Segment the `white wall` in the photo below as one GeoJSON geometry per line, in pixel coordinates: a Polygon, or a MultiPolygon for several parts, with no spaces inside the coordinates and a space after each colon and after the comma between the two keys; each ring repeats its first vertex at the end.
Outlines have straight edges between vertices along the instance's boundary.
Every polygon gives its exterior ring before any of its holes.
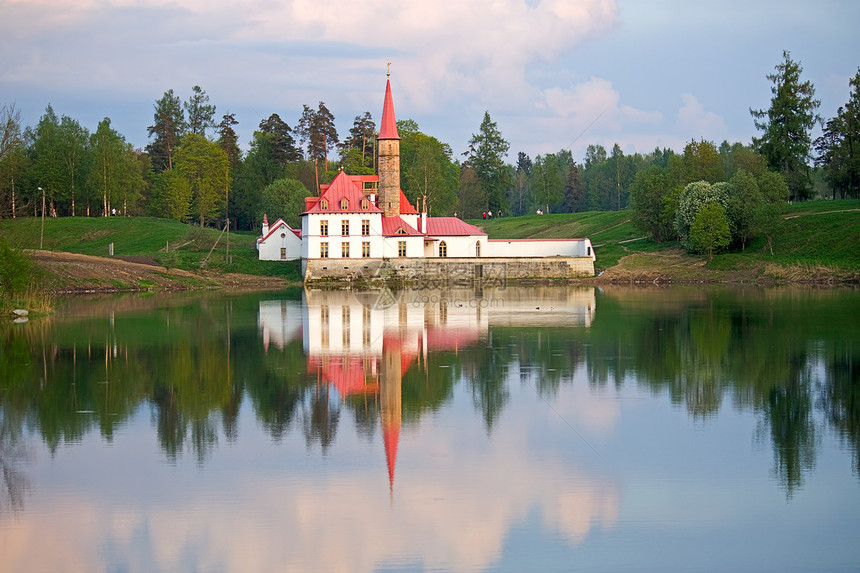
{"type": "Polygon", "coordinates": [[[399,258],[399,241],[406,241],[407,247],[406,258],[420,258],[424,256],[424,235],[396,235],[383,238],[384,247],[382,256],[385,258],[399,258]]]}
{"type": "Polygon", "coordinates": [[[554,256],[587,257],[596,260],[590,239],[580,239],[536,240],[527,239],[523,240],[488,240],[486,246],[482,245],[482,256],[489,257],[549,257],[554,256]]]}
{"type": "Polygon", "coordinates": [[[302,240],[294,234],[287,224],[276,222],[277,228],[272,227],[268,238],[264,241],[258,242],[258,260],[292,260],[302,257],[302,240]],[[281,248],[286,248],[286,256],[282,259],[281,254],[281,248]]]}
{"type": "Polygon", "coordinates": [[[384,256],[383,240],[381,236],[381,215],[377,213],[359,214],[343,214],[335,213],[317,214],[313,213],[302,217],[304,238],[302,252],[302,258],[319,258],[321,242],[327,242],[329,247],[329,258],[341,258],[342,248],[342,243],[348,242],[350,246],[349,258],[362,259],[362,242],[370,242],[370,258],[380,258],[384,256]],[[370,220],[370,236],[361,236],[361,220],[370,220]],[[320,224],[323,220],[328,221],[328,237],[320,237],[320,224]],[[341,236],[343,220],[349,221],[349,236],[341,236]]]}

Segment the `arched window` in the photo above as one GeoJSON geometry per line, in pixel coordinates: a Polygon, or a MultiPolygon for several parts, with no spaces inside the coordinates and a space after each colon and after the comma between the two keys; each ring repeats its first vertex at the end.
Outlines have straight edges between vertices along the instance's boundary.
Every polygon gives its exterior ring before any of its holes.
{"type": "Polygon", "coordinates": [[[447,257],[447,245],[445,241],[441,241],[439,244],[439,258],[443,258],[447,257]]]}
{"type": "Polygon", "coordinates": [[[481,244],[479,240],[476,244],[476,257],[480,257],[481,255],[481,244]]]}

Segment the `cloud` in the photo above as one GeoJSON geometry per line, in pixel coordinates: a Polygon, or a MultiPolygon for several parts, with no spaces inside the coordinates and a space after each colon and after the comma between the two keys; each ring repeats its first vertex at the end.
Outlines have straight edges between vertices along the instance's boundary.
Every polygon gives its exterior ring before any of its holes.
{"type": "MultiPolygon", "coordinates": [[[[571,463],[558,453],[535,448],[534,418],[514,415],[490,440],[464,438],[461,426],[435,425],[434,429],[401,435],[397,476],[392,495],[384,468],[382,445],[376,442],[377,463],[358,464],[346,472],[302,470],[284,467],[274,475],[260,473],[260,461],[233,464],[233,471],[200,473],[192,479],[177,479],[177,472],[149,472],[149,483],[159,491],[158,503],[144,504],[133,486],[107,495],[99,485],[87,482],[40,493],[4,534],[4,566],[11,570],[68,570],[71,563],[75,570],[181,571],[194,570],[245,571],[365,571],[418,564],[430,570],[486,570],[499,560],[511,531],[534,512],[552,536],[578,545],[593,531],[613,529],[619,518],[622,495],[620,486],[604,476],[571,463]]],[[[478,416],[470,436],[483,436],[478,416]]],[[[341,455],[358,454],[341,446],[341,455]]]]}
{"type": "Polygon", "coordinates": [[[684,93],[681,97],[683,104],[678,112],[676,124],[676,131],[687,134],[686,140],[703,138],[714,141],[722,139],[728,131],[723,118],[711,112],[705,111],[704,107],[692,94],[684,93]]]}
{"type": "MultiPolygon", "coordinates": [[[[661,112],[641,110],[621,103],[621,95],[607,79],[592,77],[586,81],[567,87],[551,87],[543,90],[534,106],[546,113],[537,122],[540,127],[539,132],[545,142],[565,142],[563,148],[575,149],[596,141],[616,141],[624,147],[629,132],[645,127],[649,129],[662,124],[664,119],[661,112]]],[[[546,147],[542,152],[555,152],[558,148],[546,147]]]]}

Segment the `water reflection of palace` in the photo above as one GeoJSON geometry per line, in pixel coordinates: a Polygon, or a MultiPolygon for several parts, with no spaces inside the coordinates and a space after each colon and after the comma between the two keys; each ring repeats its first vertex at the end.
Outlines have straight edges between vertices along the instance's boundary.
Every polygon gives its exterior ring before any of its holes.
{"type": "Polygon", "coordinates": [[[444,351],[456,352],[486,339],[491,326],[590,326],[594,316],[595,296],[593,288],[533,288],[526,289],[453,289],[392,292],[388,290],[366,292],[305,290],[301,307],[287,301],[261,301],[259,307],[259,325],[266,350],[273,346],[280,349],[301,337],[309,373],[316,375],[319,381],[334,388],[343,400],[354,395],[377,396],[390,482],[392,489],[401,424],[402,400],[402,378],[414,364],[426,364],[428,353],[444,351]]]}

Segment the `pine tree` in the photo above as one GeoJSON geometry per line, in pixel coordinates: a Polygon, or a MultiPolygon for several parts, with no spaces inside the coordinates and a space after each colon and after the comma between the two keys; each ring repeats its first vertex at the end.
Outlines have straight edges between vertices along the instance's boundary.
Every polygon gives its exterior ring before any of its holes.
{"type": "Polygon", "coordinates": [[[187,113],[188,123],[188,131],[192,133],[205,136],[205,130],[215,126],[214,118],[216,110],[215,106],[209,103],[209,97],[203,89],[196,85],[192,87],[192,94],[184,104],[184,108],[187,113]]]}
{"type": "Polygon", "coordinates": [[[811,142],[810,131],[820,119],[816,112],[821,101],[814,99],[815,91],[811,81],[801,81],[802,68],[799,63],[792,60],[788,51],[783,51],[784,60],[775,67],[776,72],[766,76],[773,84],[771,91],[773,95],[770,108],[766,110],[750,110],[756,128],[763,132],[761,138],[754,138],[753,144],[766,159],[770,168],[782,174],[788,183],[792,199],[805,199],[811,197],[812,189],[808,162],[811,152],[811,142]]]}
{"type": "Polygon", "coordinates": [[[186,124],[183,111],[179,97],[174,95],[172,89],[165,92],[161,99],[155,102],[154,124],[148,127],[148,133],[150,137],[155,136],[155,140],[146,146],[146,150],[151,157],[153,170],[158,173],[164,170],[173,168],[173,156],[186,129],[186,124]]]}
{"type": "Polygon", "coordinates": [[[506,197],[506,189],[510,182],[504,158],[505,158],[510,147],[509,142],[504,139],[498,128],[497,123],[492,121],[489,112],[486,110],[478,134],[473,134],[469,142],[469,149],[463,154],[468,157],[466,162],[474,171],[480,184],[486,195],[489,209],[494,212],[500,210],[508,212],[506,197]]]}

